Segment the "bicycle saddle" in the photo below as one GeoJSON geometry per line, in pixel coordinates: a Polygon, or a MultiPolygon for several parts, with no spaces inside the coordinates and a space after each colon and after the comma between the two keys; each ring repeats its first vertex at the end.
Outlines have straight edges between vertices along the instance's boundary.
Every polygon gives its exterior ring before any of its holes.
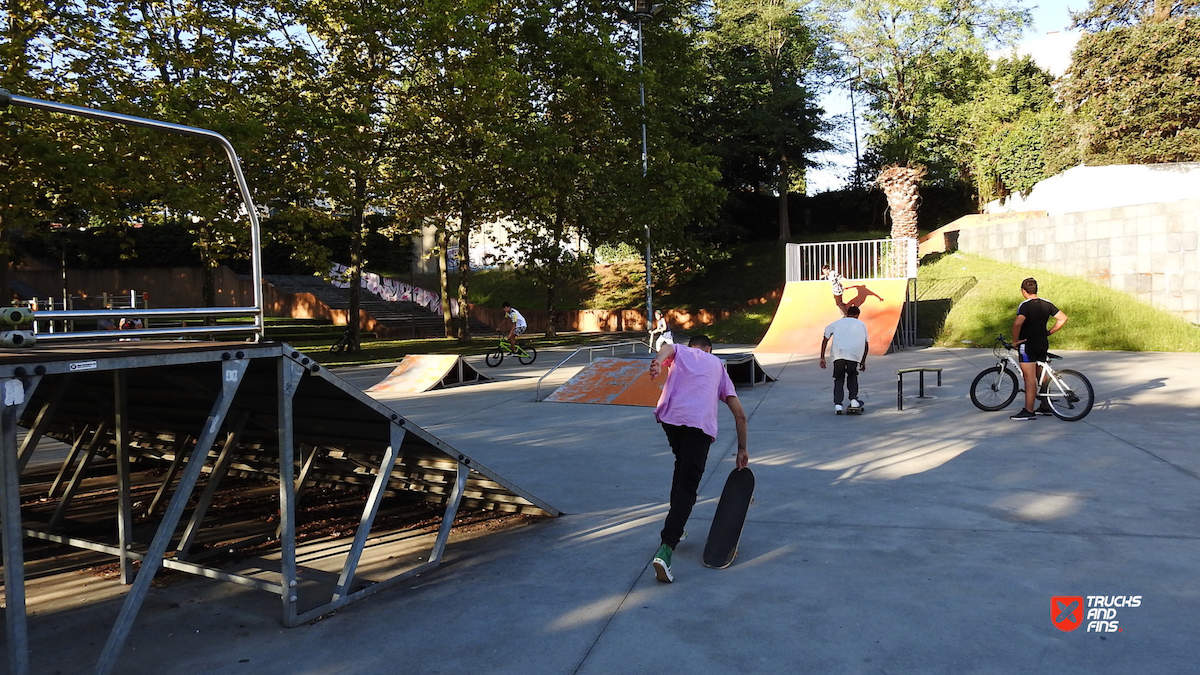
{"type": "Polygon", "coordinates": [[[1047,361],[1054,360],[1058,360],[1062,359],[1062,357],[1058,355],[1051,353],[1047,353],[1047,361]]]}

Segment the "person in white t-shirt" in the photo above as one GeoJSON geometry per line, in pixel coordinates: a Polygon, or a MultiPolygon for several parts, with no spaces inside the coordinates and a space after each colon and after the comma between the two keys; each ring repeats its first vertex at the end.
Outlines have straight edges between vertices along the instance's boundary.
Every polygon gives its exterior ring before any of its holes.
{"type": "Polygon", "coordinates": [[[652,346],[652,350],[656,353],[660,350],[664,344],[674,344],[673,335],[666,318],[661,310],[654,311],[656,321],[655,326],[650,332],[650,341],[652,346]]]}
{"type": "Polygon", "coordinates": [[[827,366],[825,355],[826,348],[832,339],[831,357],[833,361],[835,414],[843,414],[843,382],[850,398],[849,406],[853,408],[861,407],[862,403],[858,399],[858,371],[865,371],[867,354],[869,350],[869,335],[865,324],[859,319],[860,311],[858,307],[851,305],[846,308],[846,316],[828,325],[825,329],[821,348],[819,365],[824,370],[827,366]]]}
{"type": "Polygon", "coordinates": [[[843,317],[846,316],[847,306],[843,299],[845,278],[828,264],[822,266],[821,274],[822,278],[830,282],[834,301],[843,317]]]}
{"type": "Polygon", "coordinates": [[[510,320],[513,324],[508,334],[508,342],[514,349],[516,345],[516,338],[525,332],[527,328],[527,322],[521,314],[506,301],[502,306],[504,316],[510,320]]]}

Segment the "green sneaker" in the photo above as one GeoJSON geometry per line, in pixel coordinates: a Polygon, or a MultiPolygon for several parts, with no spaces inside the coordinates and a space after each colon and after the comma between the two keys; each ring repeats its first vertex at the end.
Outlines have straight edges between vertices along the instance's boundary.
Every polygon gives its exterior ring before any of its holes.
{"type": "Polygon", "coordinates": [[[656,576],[659,581],[668,583],[673,582],[673,575],[671,571],[671,563],[673,551],[668,545],[662,544],[658,550],[653,560],[656,576]]]}

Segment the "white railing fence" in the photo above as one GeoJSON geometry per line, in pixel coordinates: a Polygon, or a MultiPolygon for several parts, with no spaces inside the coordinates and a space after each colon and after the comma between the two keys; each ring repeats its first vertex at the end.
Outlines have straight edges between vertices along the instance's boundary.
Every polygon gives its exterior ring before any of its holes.
{"type": "Polygon", "coordinates": [[[849,279],[916,278],[918,241],[914,238],[899,239],[881,239],[800,244],[790,243],[786,245],[786,281],[791,282],[821,280],[821,266],[829,265],[843,276],[849,279]]]}

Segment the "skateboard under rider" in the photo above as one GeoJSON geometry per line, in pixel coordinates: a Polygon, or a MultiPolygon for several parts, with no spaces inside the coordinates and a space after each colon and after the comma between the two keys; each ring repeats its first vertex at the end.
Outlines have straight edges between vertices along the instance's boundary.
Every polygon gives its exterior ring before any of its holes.
{"type": "Polygon", "coordinates": [[[703,556],[703,564],[708,567],[722,569],[728,567],[736,556],[748,509],[753,499],[755,477],[749,468],[733,470],[727,479],[707,539],[703,556]]]}

